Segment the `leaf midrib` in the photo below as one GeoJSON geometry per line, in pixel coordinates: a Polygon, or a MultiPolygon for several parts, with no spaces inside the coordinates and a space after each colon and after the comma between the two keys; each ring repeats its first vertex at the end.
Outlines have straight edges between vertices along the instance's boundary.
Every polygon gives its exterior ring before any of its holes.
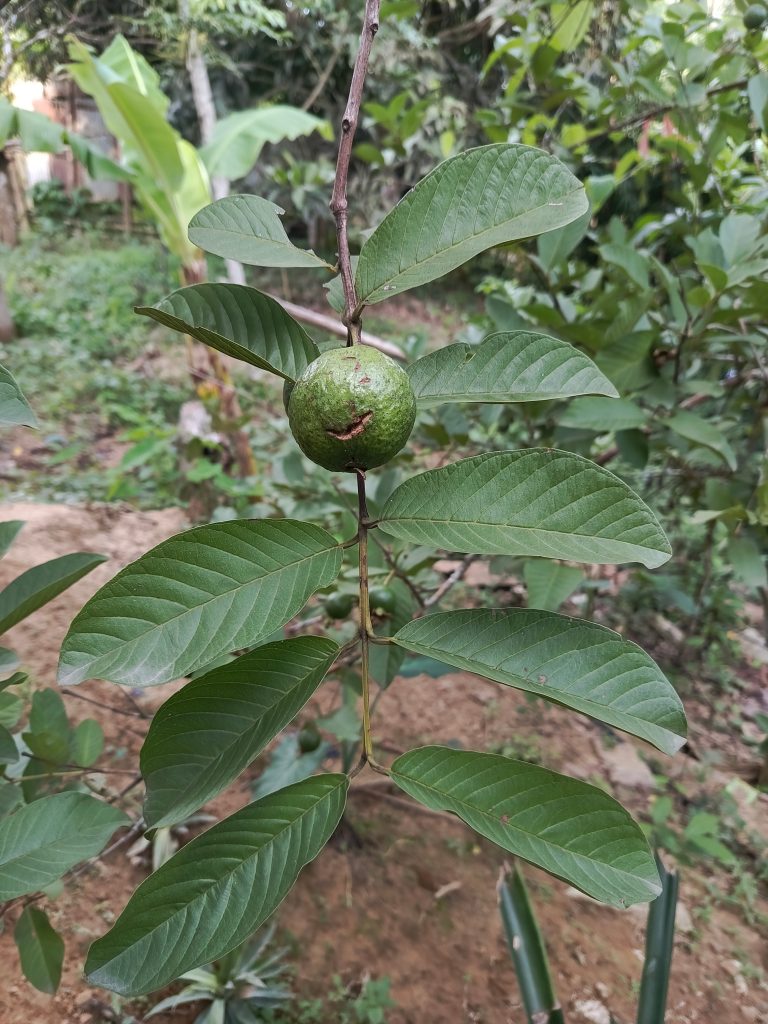
{"type": "Polygon", "coordinates": [[[641,548],[654,551],[663,551],[659,548],[650,548],[637,542],[623,541],[619,539],[591,534],[582,534],[574,532],[568,533],[539,526],[525,526],[513,524],[488,522],[480,520],[423,518],[416,516],[407,516],[402,514],[391,518],[383,517],[380,521],[381,525],[400,522],[407,523],[426,524],[432,526],[440,525],[455,526],[467,526],[536,533],[543,533],[564,538],[577,538],[581,540],[593,540],[618,544],[624,547],[635,548],[641,548]]]}

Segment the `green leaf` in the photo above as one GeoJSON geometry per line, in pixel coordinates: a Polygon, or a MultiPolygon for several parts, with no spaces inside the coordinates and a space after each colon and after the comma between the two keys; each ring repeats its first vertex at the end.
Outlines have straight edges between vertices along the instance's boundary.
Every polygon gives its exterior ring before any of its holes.
{"type": "Polygon", "coordinates": [[[523,573],[527,592],[527,604],[529,608],[550,611],[555,611],[577,590],[584,578],[583,570],[546,559],[530,559],[525,562],[523,573]]]}
{"type": "Polygon", "coordinates": [[[543,151],[528,146],[500,144],[471,149],[440,164],[420,182],[389,213],[362,246],[356,273],[357,292],[361,302],[374,303],[439,278],[491,247],[547,232],[571,222],[587,210],[588,204],[582,185],[561,162],[543,151]]]}
{"type": "Polygon", "coordinates": [[[328,270],[334,269],[313,252],[299,249],[290,242],[280,219],[283,209],[256,195],[232,195],[212,203],[198,212],[192,219],[189,226],[189,240],[206,251],[225,258],[256,266],[324,268],[328,270]]]}
{"type": "Polygon", "coordinates": [[[26,617],[49,602],[106,560],[106,556],[87,552],[82,552],[63,556],[34,567],[21,574],[0,592],[0,635],[26,617]]]}
{"type": "Polygon", "coordinates": [[[682,410],[668,420],[667,425],[676,433],[687,440],[707,448],[719,456],[733,472],[737,467],[737,461],[735,453],[722,432],[711,423],[699,416],[686,410],[682,410]]]}
{"type": "Polygon", "coordinates": [[[82,721],[76,726],[71,735],[71,742],[70,755],[72,763],[84,767],[91,767],[102,754],[104,746],[104,735],[100,725],[95,719],[87,719],[82,721]]]}
{"type": "Polygon", "coordinates": [[[90,947],[85,970],[91,984],[135,997],[162,988],[185,972],[219,958],[247,939],[273,912],[292,887],[302,867],[317,856],[336,828],[345,804],[348,782],[346,775],[328,774],[313,777],[263,798],[217,824],[182,848],[175,856],[139,886],[112,929],[90,947]]]}
{"type": "Polygon", "coordinates": [[[26,906],[19,918],[14,931],[14,939],[17,947],[24,976],[38,991],[53,995],[57,990],[60,982],[64,955],[64,941],[51,925],[45,912],[33,906],[26,906]]]}
{"type": "Polygon", "coordinates": [[[227,786],[301,710],[317,688],[338,653],[339,646],[327,638],[306,636],[270,643],[192,681],[170,698],[156,713],[141,751],[141,769],[148,789],[143,813],[148,825],[153,828],[172,825],[183,820],[227,786]]]}
{"type": "Polygon", "coordinates": [[[646,930],[645,953],[642,976],[638,999],[637,1024],[656,1024],[665,1020],[667,999],[674,945],[675,921],[678,897],[679,877],[677,871],[668,871],[657,854],[656,860],[663,887],[662,895],[649,906],[646,930]]]}
{"type": "MultiPolygon", "coordinates": [[[[24,521],[16,520],[0,521],[0,558],[4,555],[13,543],[21,528],[25,525],[24,521]]],[[[0,669],[2,669],[3,665],[0,665],[0,669]]]]}
{"type": "Polygon", "coordinates": [[[562,427],[606,433],[639,428],[645,424],[646,416],[643,410],[633,402],[625,399],[595,397],[577,398],[558,418],[558,425],[562,427]]]}
{"type": "Polygon", "coordinates": [[[554,33],[547,41],[552,48],[559,52],[572,52],[582,41],[588,32],[594,12],[594,3],[590,0],[577,0],[576,4],[556,3],[551,5],[551,15],[555,29],[554,33]]]}
{"type": "Polygon", "coordinates": [[[413,543],[466,553],[538,556],[604,564],[638,561],[653,569],[669,559],[671,549],[658,521],[646,504],[619,477],[579,456],[551,449],[528,449],[517,451],[485,453],[408,479],[396,489],[385,504],[379,527],[388,534],[413,543]]]}
{"type": "Polygon", "coordinates": [[[240,520],[198,527],[163,542],[117,574],[80,610],[62,644],[58,679],[66,686],[96,677],[136,686],[150,686],[176,679],[226,653],[258,644],[295,615],[315,591],[329,585],[337,577],[341,563],[341,548],[330,534],[315,525],[289,520],[240,520]]]}
{"type": "Polygon", "coordinates": [[[201,284],[177,290],[153,307],[135,307],[135,311],[179,332],[189,335],[219,351],[293,381],[321,352],[298,322],[293,319],[276,300],[250,287],[230,284],[201,284]]]}
{"type": "Polygon", "coordinates": [[[8,369],[0,364],[0,425],[20,425],[34,427],[38,425],[35,415],[15,379],[8,369]]]}
{"type": "Polygon", "coordinates": [[[46,797],[20,808],[0,822],[0,900],[6,900],[40,890],[57,879],[78,862],[99,853],[115,830],[128,823],[129,819],[122,811],[86,794],[75,792],[67,792],[46,797]]]}
{"type": "Polygon", "coordinates": [[[50,688],[33,693],[28,730],[24,735],[24,739],[31,751],[40,758],[53,765],[65,763],[69,757],[71,738],[71,730],[62,698],[58,692],[50,688]]]}
{"type": "Polygon", "coordinates": [[[686,721],[683,706],[673,687],[650,657],[641,648],[604,626],[554,613],[529,609],[476,609],[433,614],[413,621],[397,632],[393,642],[415,653],[427,655],[455,666],[574,709],[644,739],[671,755],[685,743],[686,721]]]}
{"type": "Polygon", "coordinates": [[[4,726],[0,725],[0,763],[5,764],[9,764],[16,763],[19,759],[19,752],[12,734],[4,726]]]}
{"type": "Polygon", "coordinates": [[[592,212],[589,207],[582,215],[567,225],[556,230],[540,235],[537,241],[537,250],[539,259],[546,270],[550,271],[565,260],[576,247],[585,235],[590,223],[592,212]]]}
{"type": "Polygon", "coordinates": [[[542,868],[597,899],[620,908],[655,899],[661,889],[654,861],[641,829],[619,803],[599,789],[541,767],[499,755],[462,751],[440,746],[428,746],[410,751],[396,759],[391,768],[391,779],[409,795],[429,808],[454,812],[473,829],[511,853],[542,868]]]}
{"type": "Polygon", "coordinates": [[[764,132],[768,133],[768,74],[758,73],[750,77],[747,87],[747,91],[752,112],[757,123],[764,132]]]}
{"type": "Polygon", "coordinates": [[[297,107],[286,105],[274,105],[236,112],[217,120],[210,141],[199,150],[210,176],[220,175],[232,180],[242,178],[253,168],[265,143],[277,143],[307,135],[317,130],[327,135],[330,128],[327,122],[297,107]]]}
{"type": "Polygon", "coordinates": [[[439,349],[418,360],[407,369],[414,392],[420,407],[447,402],[510,403],[548,400],[586,394],[617,396],[618,392],[588,357],[569,344],[541,334],[522,331],[491,334],[477,347],[462,343],[439,349]]]}

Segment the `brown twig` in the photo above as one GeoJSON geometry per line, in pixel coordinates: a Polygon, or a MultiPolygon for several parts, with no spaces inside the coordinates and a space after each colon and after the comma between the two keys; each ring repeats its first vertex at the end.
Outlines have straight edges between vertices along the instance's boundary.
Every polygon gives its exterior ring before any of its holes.
{"type": "Polygon", "coordinates": [[[379,28],[379,16],[380,0],[366,0],[364,20],[358,53],[355,61],[347,104],[343,115],[336,171],[330,207],[336,223],[339,266],[345,300],[345,309],[343,320],[348,332],[346,344],[360,343],[361,330],[360,313],[351,264],[348,235],[348,214],[347,183],[354,136],[357,127],[365,77],[374,38],[379,28]]]}
{"type": "Polygon", "coordinates": [[[431,596],[424,601],[424,608],[427,609],[437,604],[454,585],[462,579],[470,565],[479,556],[473,555],[466,555],[461,562],[434,592],[431,596]]]}

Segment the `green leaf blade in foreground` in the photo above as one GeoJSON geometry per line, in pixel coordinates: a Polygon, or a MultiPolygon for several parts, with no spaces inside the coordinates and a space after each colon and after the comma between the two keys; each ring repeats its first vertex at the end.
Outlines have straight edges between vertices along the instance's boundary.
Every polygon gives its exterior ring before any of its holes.
{"type": "Polygon", "coordinates": [[[49,796],[22,807],[0,822],[0,901],[38,891],[57,879],[80,861],[99,853],[116,829],[127,824],[129,820],[123,812],[84,793],[68,792],[49,796]]]}
{"type": "Polygon", "coordinates": [[[176,290],[153,307],[136,307],[135,311],[172,329],[188,335],[227,355],[294,381],[320,353],[317,347],[298,322],[291,317],[276,300],[248,286],[227,284],[200,284],[176,290]]]}
{"type": "Polygon", "coordinates": [[[33,906],[26,906],[19,918],[14,931],[14,939],[18,950],[23,973],[26,979],[38,990],[51,995],[57,991],[61,976],[64,954],[64,941],[51,925],[45,912],[33,906]]]}
{"type": "Polygon", "coordinates": [[[414,749],[396,759],[391,768],[391,779],[409,795],[429,808],[453,812],[474,830],[504,849],[566,881],[595,898],[618,908],[653,900],[661,890],[655,863],[642,830],[619,803],[597,788],[538,766],[499,755],[456,750],[448,747],[431,746],[414,749]]]}
{"type": "Polygon", "coordinates": [[[277,267],[333,268],[313,252],[299,249],[290,242],[280,219],[283,209],[256,195],[231,195],[207,206],[194,216],[189,225],[188,235],[191,242],[210,253],[250,265],[277,267]]]}
{"type": "Polygon", "coordinates": [[[124,995],[137,996],[160,989],[183,973],[221,957],[246,939],[268,918],[291,889],[301,869],[318,854],[335,830],[344,808],[348,786],[346,775],[325,773],[280,790],[249,805],[197,837],[139,886],[112,929],[90,947],[85,969],[89,982],[124,995]]]}
{"type": "Polygon", "coordinates": [[[638,561],[652,569],[668,560],[672,550],[654,513],[623,481],[605,469],[577,455],[552,449],[526,449],[517,451],[486,453],[410,478],[398,487],[386,501],[379,524],[384,532],[410,542],[456,552],[547,557],[602,564],[638,561]]]}
{"type": "Polygon", "coordinates": [[[22,426],[37,427],[37,419],[17,382],[8,369],[0,364],[0,425],[9,426],[22,426]]]}
{"type": "Polygon", "coordinates": [[[462,343],[439,349],[419,359],[407,369],[417,402],[422,407],[444,403],[468,402],[491,403],[512,403],[549,400],[592,394],[617,397],[618,393],[612,384],[588,357],[568,343],[537,333],[522,331],[493,333],[477,347],[462,343]]]}
{"type": "Polygon", "coordinates": [[[523,145],[498,144],[476,148],[444,161],[414,187],[381,222],[362,247],[356,273],[357,292],[361,302],[372,304],[445,275],[488,248],[547,232],[571,222],[587,210],[588,203],[583,186],[560,161],[541,150],[523,145]]]}
{"type": "Polygon", "coordinates": [[[315,591],[332,583],[341,567],[341,548],[332,536],[320,527],[292,520],[239,520],[194,528],[165,541],[122,570],[88,602],[74,620],[61,648],[59,682],[69,686],[96,677],[136,686],[151,686],[178,678],[226,653],[257,644],[295,615],[315,591]]]}
{"type": "Polygon", "coordinates": [[[0,635],[50,601],[105,561],[107,556],[86,552],[62,556],[34,567],[21,574],[0,592],[0,635]]]}
{"type": "Polygon", "coordinates": [[[267,644],[188,683],[157,710],[141,751],[141,770],[148,788],[143,813],[149,828],[168,826],[183,820],[227,786],[298,713],[318,687],[338,653],[338,644],[324,637],[303,636],[267,644]]]}
{"type": "Polygon", "coordinates": [[[18,520],[9,520],[0,522],[0,557],[2,557],[10,548],[21,529],[25,525],[24,521],[18,520]]]}
{"type": "Polygon", "coordinates": [[[685,743],[686,721],[682,701],[656,664],[641,648],[604,626],[554,613],[527,609],[477,609],[437,613],[415,620],[399,630],[393,642],[415,653],[427,655],[462,669],[559,703],[646,740],[667,754],[673,754],[685,743]]]}

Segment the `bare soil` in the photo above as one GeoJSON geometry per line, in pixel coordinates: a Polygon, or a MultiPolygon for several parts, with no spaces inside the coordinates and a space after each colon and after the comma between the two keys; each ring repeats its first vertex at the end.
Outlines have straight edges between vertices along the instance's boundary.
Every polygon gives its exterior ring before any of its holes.
{"type": "MultiPolygon", "coordinates": [[[[280,929],[296,949],[296,988],[302,996],[324,996],[335,973],[352,985],[367,976],[389,975],[397,1008],[388,1014],[390,1024],[514,1024],[525,1021],[496,906],[496,884],[505,855],[491,844],[475,838],[458,820],[424,812],[365,772],[353,784],[346,825],[316,861],[307,867],[279,913],[280,929]]],[[[645,763],[691,793],[721,790],[733,776],[684,753],[671,760],[640,743],[608,744],[606,731],[590,721],[457,671],[441,678],[397,679],[377,708],[376,732],[385,756],[424,742],[458,742],[483,749],[512,745],[518,754],[593,781],[608,775],[618,797],[637,813],[645,813],[655,780],[645,763]]],[[[104,551],[111,559],[37,615],[13,629],[6,642],[22,655],[35,686],[54,685],[57,652],[68,624],[85,599],[119,568],[185,525],[181,511],[143,513],[113,506],[74,507],[19,504],[0,509],[0,519],[23,519],[28,523],[0,567],[0,584],[40,561],[77,550],[104,551]]],[[[727,884],[712,861],[683,869],[668,1024],[733,1024],[768,1021],[768,951],[765,934],[747,924],[742,913],[712,900],[707,883],[727,884]]],[[[598,905],[533,868],[525,868],[569,1021],[633,1021],[642,963],[644,908],[621,912],[598,905]]],[[[54,925],[63,933],[67,948],[62,987],[53,999],[35,992],[20,979],[12,936],[14,913],[0,938],[0,961],[5,965],[0,993],[0,1024],[95,1024],[142,1016],[154,1000],[120,1005],[107,993],[88,988],[80,973],[88,944],[108,927],[150,867],[144,859],[127,856],[128,842],[75,879],[48,908],[54,925]]],[[[113,684],[92,681],[65,698],[72,719],[98,717],[107,736],[106,762],[112,769],[133,770],[149,714],[176,688],[174,683],[132,696],[113,684]],[[110,706],[112,711],[83,701],[83,696],[110,706]]],[[[257,765],[206,809],[221,817],[247,802],[257,765]]],[[[691,703],[696,752],[707,748],[709,727],[703,705],[691,703]]],[[[749,809],[751,825],[766,830],[768,796],[749,809]]],[[[316,696],[311,714],[330,709],[335,691],[330,683],[316,696]]],[[[105,793],[117,792],[131,776],[103,775],[105,793]]],[[[191,1022],[194,1011],[153,1018],[162,1024],[191,1022]]],[[[732,741],[734,762],[744,760],[744,748],[732,741]]],[[[130,796],[137,811],[142,793],[138,786],[130,796]]],[[[762,899],[757,909],[766,914],[768,901],[762,899]]]]}

